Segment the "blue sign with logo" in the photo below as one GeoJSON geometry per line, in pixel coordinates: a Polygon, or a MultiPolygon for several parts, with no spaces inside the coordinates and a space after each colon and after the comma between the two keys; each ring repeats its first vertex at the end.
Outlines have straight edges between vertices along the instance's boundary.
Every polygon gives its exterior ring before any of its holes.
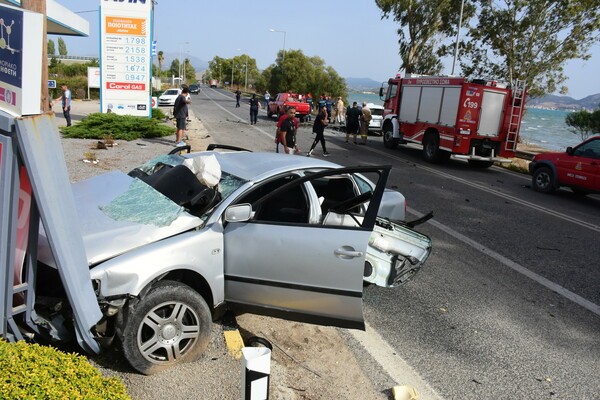
{"type": "Polygon", "coordinates": [[[48,88],[54,88],[58,87],[56,85],[56,80],[48,80],[48,88]]]}
{"type": "Polygon", "coordinates": [[[22,88],[22,59],[23,37],[23,12],[8,8],[0,8],[0,28],[1,32],[0,39],[0,81],[1,81],[18,88],[22,88]]]}

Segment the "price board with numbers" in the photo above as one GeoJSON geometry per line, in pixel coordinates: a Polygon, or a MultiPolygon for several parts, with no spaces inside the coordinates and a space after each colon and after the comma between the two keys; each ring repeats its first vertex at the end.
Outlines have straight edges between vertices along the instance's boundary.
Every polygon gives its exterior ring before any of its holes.
{"type": "Polygon", "coordinates": [[[124,115],[151,116],[151,105],[150,101],[151,85],[152,59],[151,53],[152,45],[151,23],[152,5],[152,0],[132,0],[128,1],[101,1],[101,112],[111,112],[124,115]]]}

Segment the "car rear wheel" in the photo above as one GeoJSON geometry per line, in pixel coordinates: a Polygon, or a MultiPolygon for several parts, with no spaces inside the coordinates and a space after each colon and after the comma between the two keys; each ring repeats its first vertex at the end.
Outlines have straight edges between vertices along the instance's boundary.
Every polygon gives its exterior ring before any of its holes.
{"type": "Polygon", "coordinates": [[[173,281],[159,281],[142,297],[128,306],[122,319],[122,345],[124,355],[133,368],[142,373],[148,375],[153,374],[179,363],[196,361],[201,355],[209,343],[212,324],[210,309],[201,295],[187,285],[173,281]]]}
{"type": "Polygon", "coordinates": [[[538,167],[534,172],[532,178],[532,185],[534,189],[539,192],[546,193],[550,193],[556,189],[554,182],[554,175],[551,169],[547,167],[538,167]]]}

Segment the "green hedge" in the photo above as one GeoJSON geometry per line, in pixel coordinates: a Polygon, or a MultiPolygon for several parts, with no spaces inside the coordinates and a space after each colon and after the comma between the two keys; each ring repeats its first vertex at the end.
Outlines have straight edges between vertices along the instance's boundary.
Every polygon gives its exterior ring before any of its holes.
{"type": "Polygon", "coordinates": [[[26,399],[71,400],[75,399],[98,400],[130,400],[121,381],[117,377],[105,378],[82,355],[64,353],[53,348],[24,342],[10,343],[0,339],[0,399],[26,399]]]}
{"type": "Polygon", "coordinates": [[[175,128],[165,125],[160,121],[165,117],[161,110],[153,111],[154,118],[149,118],[124,115],[118,115],[114,113],[92,113],[79,122],[69,127],[61,127],[62,132],[64,137],[73,138],[102,139],[108,135],[112,135],[112,139],[129,141],[141,138],[148,138],[168,136],[175,133],[175,128]]]}

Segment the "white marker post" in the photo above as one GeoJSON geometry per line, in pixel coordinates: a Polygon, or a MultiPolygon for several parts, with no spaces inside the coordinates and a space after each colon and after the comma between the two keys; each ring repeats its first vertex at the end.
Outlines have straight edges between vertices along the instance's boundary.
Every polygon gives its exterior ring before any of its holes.
{"type": "Polygon", "coordinates": [[[242,350],[242,388],[241,400],[265,400],[269,398],[270,363],[271,359],[271,349],[264,347],[244,347],[242,350]]]}

